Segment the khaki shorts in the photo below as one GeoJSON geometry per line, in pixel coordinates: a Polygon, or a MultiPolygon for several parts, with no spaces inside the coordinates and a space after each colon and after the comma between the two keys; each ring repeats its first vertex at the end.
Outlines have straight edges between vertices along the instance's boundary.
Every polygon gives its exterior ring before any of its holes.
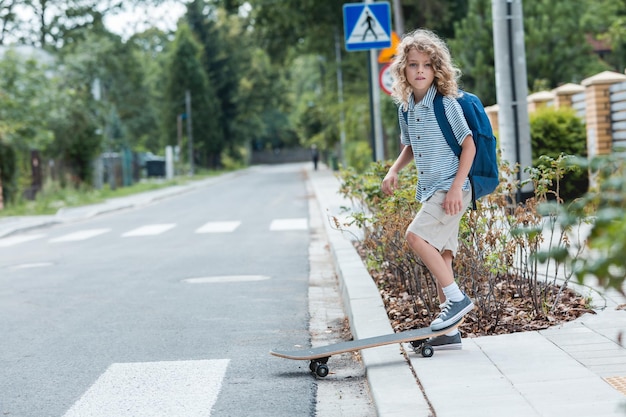
{"type": "Polygon", "coordinates": [[[471,191],[463,191],[463,199],[464,209],[455,215],[447,215],[442,205],[446,195],[446,191],[438,190],[430,199],[423,203],[421,208],[411,223],[408,227],[407,231],[419,236],[441,252],[448,250],[455,256],[458,249],[458,236],[460,220],[471,202],[471,191]]]}

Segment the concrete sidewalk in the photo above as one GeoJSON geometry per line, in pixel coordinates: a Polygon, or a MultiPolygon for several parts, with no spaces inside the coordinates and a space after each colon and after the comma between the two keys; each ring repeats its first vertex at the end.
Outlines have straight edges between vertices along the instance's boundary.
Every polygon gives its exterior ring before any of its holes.
{"type": "MultiPolygon", "coordinates": [[[[601,417],[626,416],[626,350],[619,341],[626,332],[626,311],[617,308],[626,303],[626,299],[618,292],[594,292],[593,303],[600,307],[595,315],[588,314],[572,322],[541,331],[463,339],[463,351],[439,351],[431,358],[423,358],[397,344],[361,351],[371,392],[379,416],[444,417],[500,416],[601,417]]],[[[344,208],[352,205],[338,194],[339,182],[332,171],[321,165],[319,171],[314,171],[306,164],[309,180],[322,214],[329,245],[334,258],[344,304],[354,339],[393,333],[379,291],[352,244],[358,230],[340,231],[335,227],[334,218],[342,222],[350,219],[344,208]]],[[[22,231],[61,222],[78,220],[114,210],[138,206],[219,180],[225,180],[223,176],[190,184],[113,200],[102,204],[60,211],[57,215],[0,219],[0,238],[22,231]]],[[[594,289],[582,288],[585,295],[594,289]]]]}
{"type": "MultiPolygon", "coordinates": [[[[437,417],[505,416],[510,417],[548,416],[561,417],[592,417],[626,416],[626,350],[620,343],[622,333],[626,331],[626,311],[617,308],[626,302],[621,294],[614,291],[605,293],[595,292],[594,301],[603,308],[566,324],[539,331],[463,339],[463,351],[439,351],[431,358],[424,358],[406,350],[418,382],[413,376],[397,345],[363,351],[362,355],[367,371],[367,376],[379,416],[432,416],[431,407],[437,417]]],[[[354,337],[361,338],[390,332],[391,328],[378,291],[350,241],[351,236],[335,229],[332,222],[327,221],[327,231],[354,337]]],[[[346,215],[340,207],[351,207],[337,192],[339,184],[333,173],[327,170],[320,170],[309,174],[323,213],[329,218],[345,219],[346,215]]],[[[594,290],[582,288],[584,294],[594,290]]]]}

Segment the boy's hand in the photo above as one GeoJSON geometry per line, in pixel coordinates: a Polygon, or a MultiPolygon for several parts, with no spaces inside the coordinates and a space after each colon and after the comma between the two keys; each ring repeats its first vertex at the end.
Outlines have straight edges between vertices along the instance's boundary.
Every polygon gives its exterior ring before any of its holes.
{"type": "Polygon", "coordinates": [[[385,177],[382,182],[382,190],[385,194],[389,195],[393,195],[394,190],[398,188],[398,174],[394,172],[390,171],[385,177]]]}
{"type": "Polygon", "coordinates": [[[447,215],[455,215],[459,213],[463,208],[463,203],[462,199],[463,195],[461,188],[456,188],[452,187],[447,193],[442,205],[447,215]]]}

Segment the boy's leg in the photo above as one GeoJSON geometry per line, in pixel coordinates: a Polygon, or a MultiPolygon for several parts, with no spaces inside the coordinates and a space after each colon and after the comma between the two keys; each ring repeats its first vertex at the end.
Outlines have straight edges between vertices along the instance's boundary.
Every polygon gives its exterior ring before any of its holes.
{"type": "MultiPolygon", "coordinates": [[[[439,300],[444,300],[441,312],[431,325],[432,330],[440,330],[458,321],[473,308],[473,303],[459,288],[455,281],[452,266],[452,261],[456,250],[459,221],[463,213],[453,216],[446,215],[441,205],[446,192],[437,192],[433,197],[423,204],[422,208],[409,227],[406,234],[407,241],[412,250],[418,255],[435,278],[438,285],[439,300]],[[452,242],[452,247],[447,246],[452,242]]],[[[469,204],[472,193],[466,192],[463,199],[469,204]]]]}
{"type": "MultiPolygon", "coordinates": [[[[422,340],[413,342],[411,344],[415,352],[419,352],[422,346],[425,342],[427,343],[436,350],[458,350],[462,349],[462,340],[458,327],[446,333],[446,334],[430,338],[426,341],[422,340]]],[[[451,251],[447,250],[443,252],[442,256],[445,262],[450,275],[453,275],[452,263],[454,257],[451,251]]],[[[446,297],[441,286],[436,279],[436,286],[439,300],[441,305],[445,304],[446,297]]]]}
{"type": "MultiPolygon", "coordinates": [[[[442,255],[446,264],[450,275],[454,275],[453,271],[452,264],[454,256],[450,250],[445,250],[442,255]]],[[[437,293],[440,304],[442,304],[446,301],[446,297],[441,286],[437,280],[435,280],[436,284],[437,293]]]]}
{"type": "Polygon", "coordinates": [[[438,296],[443,305],[447,302],[458,302],[463,300],[464,296],[455,281],[451,265],[451,257],[452,255],[450,251],[445,251],[443,255],[442,253],[423,239],[410,231],[407,235],[407,241],[412,249],[422,260],[428,269],[435,278],[438,285],[438,296]]]}
{"type": "MultiPolygon", "coordinates": [[[[440,251],[429,243],[419,236],[412,232],[407,232],[406,237],[407,241],[412,250],[417,254],[428,269],[435,278],[439,286],[442,290],[448,286],[454,283],[454,278],[451,266],[449,267],[446,260],[440,251]]],[[[445,294],[438,291],[440,302],[445,294]]]]}
{"type": "MultiPolygon", "coordinates": [[[[445,262],[450,275],[454,276],[452,264],[453,264],[454,255],[453,254],[450,250],[445,250],[442,254],[442,256],[445,262]]],[[[443,304],[446,300],[446,298],[442,288],[437,281],[437,287],[438,295],[440,302],[440,304],[443,304]]]]}
{"type": "MultiPolygon", "coordinates": [[[[445,340],[440,344],[458,344],[460,349],[461,340],[459,336],[455,336],[460,333],[458,328],[456,328],[451,331],[445,334],[447,337],[440,337],[445,340]]],[[[445,250],[442,255],[445,261],[449,271],[452,275],[454,274],[452,265],[454,257],[453,253],[449,250],[445,250]]],[[[444,304],[446,300],[446,297],[441,287],[437,281],[437,288],[440,304],[444,304]]]]}

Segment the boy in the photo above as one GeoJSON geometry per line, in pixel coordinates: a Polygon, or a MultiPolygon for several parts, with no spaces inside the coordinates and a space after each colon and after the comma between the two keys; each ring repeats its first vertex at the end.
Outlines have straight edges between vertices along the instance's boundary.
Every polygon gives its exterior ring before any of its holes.
{"type": "MultiPolygon", "coordinates": [[[[393,75],[392,96],[399,105],[398,113],[401,129],[401,141],[404,147],[382,182],[382,190],[391,195],[398,185],[398,172],[413,160],[418,172],[416,198],[423,205],[406,231],[406,238],[410,247],[422,260],[436,280],[441,311],[431,324],[431,330],[440,330],[458,321],[474,307],[473,302],[460,289],[454,279],[452,263],[458,248],[458,233],[460,219],[471,201],[471,191],[468,176],[476,151],[473,139],[461,108],[454,98],[458,93],[459,69],[454,66],[448,49],[444,41],[428,30],[418,29],[404,36],[399,46],[391,70],[393,75]],[[437,91],[443,96],[445,114],[462,149],[460,157],[456,156],[448,144],[438,125],[434,112],[433,101],[437,91]],[[406,124],[403,111],[408,112],[406,124]]],[[[455,330],[427,342],[437,349],[461,349],[461,334],[455,330]]]]}

